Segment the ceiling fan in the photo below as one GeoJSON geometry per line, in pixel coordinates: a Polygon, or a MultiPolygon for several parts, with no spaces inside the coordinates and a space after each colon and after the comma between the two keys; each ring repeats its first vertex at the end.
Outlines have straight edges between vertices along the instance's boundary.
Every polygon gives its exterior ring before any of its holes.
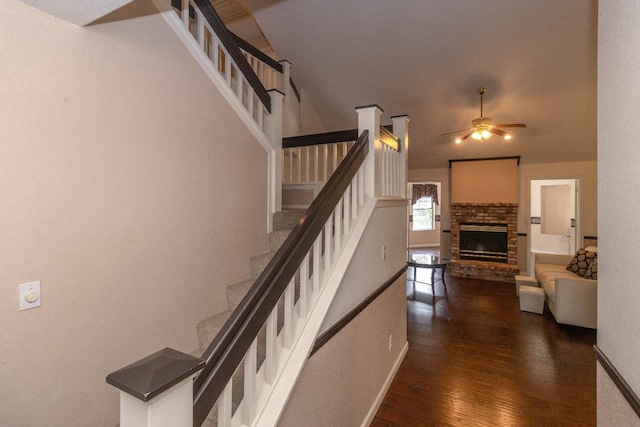
{"type": "Polygon", "coordinates": [[[481,141],[487,140],[493,135],[501,136],[507,140],[511,139],[511,134],[506,132],[501,128],[520,127],[526,127],[526,125],[521,123],[515,124],[492,124],[492,119],[489,117],[483,117],[483,96],[487,91],[487,89],[483,87],[479,87],[476,92],[480,95],[480,117],[472,120],[472,128],[455,131],[442,134],[441,136],[445,136],[461,132],[468,132],[463,136],[456,139],[455,143],[460,143],[464,140],[470,137],[476,140],[481,141]]]}

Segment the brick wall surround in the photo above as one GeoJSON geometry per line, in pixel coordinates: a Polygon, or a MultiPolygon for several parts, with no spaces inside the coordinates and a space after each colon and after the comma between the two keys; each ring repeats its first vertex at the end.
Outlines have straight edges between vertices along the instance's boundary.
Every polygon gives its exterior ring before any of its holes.
{"type": "Polygon", "coordinates": [[[475,204],[452,204],[451,209],[451,257],[449,275],[456,277],[464,277],[505,282],[515,282],[515,275],[519,273],[517,262],[517,248],[518,244],[517,229],[517,223],[518,205],[510,203],[475,204]],[[459,254],[460,223],[466,222],[493,224],[507,224],[507,240],[508,250],[507,263],[502,263],[460,259],[459,254]]]}

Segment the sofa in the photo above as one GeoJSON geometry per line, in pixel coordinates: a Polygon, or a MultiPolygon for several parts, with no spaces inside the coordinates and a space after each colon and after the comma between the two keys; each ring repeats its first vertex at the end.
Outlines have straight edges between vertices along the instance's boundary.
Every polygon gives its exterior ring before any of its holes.
{"type": "MultiPolygon", "coordinates": [[[[597,249],[592,260],[586,260],[582,258],[579,263],[575,259],[586,249],[582,249],[575,255],[568,255],[537,253],[535,255],[534,270],[536,278],[544,290],[547,305],[558,323],[597,329],[597,249]],[[567,269],[570,264],[575,272],[567,269]],[[583,276],[596,278],[586,278],[583,276]]],[[[588,252],[592,257],[594,252],[588,252]]]]}

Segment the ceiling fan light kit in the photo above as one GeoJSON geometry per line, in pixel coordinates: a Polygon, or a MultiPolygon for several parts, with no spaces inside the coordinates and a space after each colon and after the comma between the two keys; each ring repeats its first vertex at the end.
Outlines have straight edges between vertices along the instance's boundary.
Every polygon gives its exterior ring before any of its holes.
{"type": "Polygon", "coordinates": [[[457,138],[455,142],[459,144],[464,140],[470,137],[475,140],[482,141],[489,139],[493,135],[501,136],[506,140],[510,140],[512,135],[498,128],[519,127],[526,127],[526,124],[492,124],[492,118],[483,116],[483,97],[487,90],[485,87],[479,87],[476,92],[480,95],[480,117],[472,120],[472,128],[442,134],[442,136],[460,132],[467,131],[468,133],[462,137],[457,138]]]}

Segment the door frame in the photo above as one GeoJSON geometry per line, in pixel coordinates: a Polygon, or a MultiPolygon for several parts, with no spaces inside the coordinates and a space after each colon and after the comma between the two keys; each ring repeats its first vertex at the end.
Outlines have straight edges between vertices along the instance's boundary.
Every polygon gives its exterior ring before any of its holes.
{"type": "Polygon", "coordinates": [[[531,275],[533,273],[534,253],[532,250],[532,205],[531,201],[532,195],[532,183],[536,181],[562,181],[573,180],[575,183],[575,223],[573,228],[574,236],[574,249],[582,247],[584,241],[581,224],[580,181],[580,177],[572,176],[560,177],[556,176],[552,177],[546,176],[540,177],[527,177],[527,196],[526,200],[527,206],[527,231],[528,235],[527,242],[527,267],[531,275]]]}

